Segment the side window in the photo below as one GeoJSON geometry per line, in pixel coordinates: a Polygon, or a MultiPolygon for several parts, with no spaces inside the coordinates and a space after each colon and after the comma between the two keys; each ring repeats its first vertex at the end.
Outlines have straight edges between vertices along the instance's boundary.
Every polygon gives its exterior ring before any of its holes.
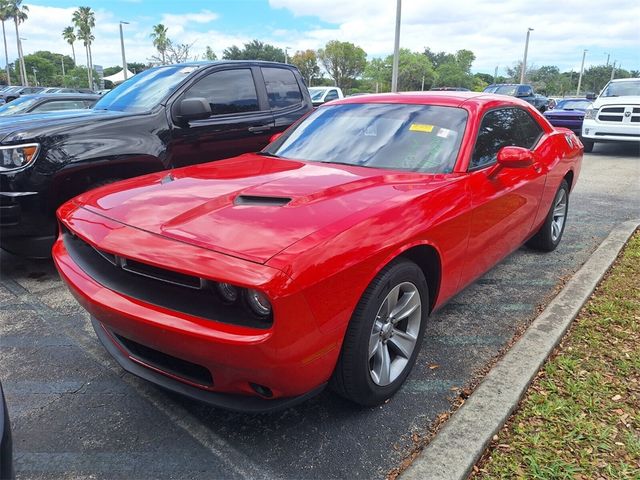
{"type": "Polygon", "coordinates": [[[282,68],[277,68],[263,67],[262,71],[269,100],[270,108],[274,109],[283,108],[293,105],[298,104],[302,102],[302,95],[298,84],[292,71],[282,68]]]}
{"type": "Polygon", "coordinates": [[[534,147],[543,132],[542,128],[526,111],[518,109],[514,109],[514,113],[518,130],[517,145],[530,149],[534,147]]]}
{"type": "Polygon", "coordinates": [[[523,96],[532,96],[533,94],[532,88],[529,86],[520,86],[518,89],[518,95],[523,96]]]}
{"type": "Polygon", "coordinates": [[[496,161],[498,151],[505,146],[519,146],[530,149],[534,147],[542,132],[542,128],[538,124],[529,114],[522,110],[515,108],[505,108],[491,111],[485,114],[481,124],[469,169],[477,169],[492,164],[496,161]]]}
{"type": "Polygon", "coordinates": [[[214,115],[241,113],[259,110],[258,99],[251,69],[237,69],[235,70],[225,70],[212,73],[199,81],[185,92],[183,98],[203,97],[207,99],[214,115]]]}
{"type": "Polygon", "coordinates": [[[338,98],[338,94],[336,90],[330,90],[327,94],[325,98],[325,102],[330,102],[328,101],[334,100],[338,98]]]}

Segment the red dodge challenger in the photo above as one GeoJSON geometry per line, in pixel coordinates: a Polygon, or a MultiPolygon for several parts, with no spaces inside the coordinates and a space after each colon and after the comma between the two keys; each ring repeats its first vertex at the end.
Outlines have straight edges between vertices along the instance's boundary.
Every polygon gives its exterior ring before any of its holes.
{"type": "Polygon", "coordinates": [[[583,152],[582,144],[571,131],[552,127],[531,105],[515,98],[468,92],[363,95],[325,104],[283,134],[261,152],[122,181],[82,194],[59,208],[60,235],[52,251],[58,270],[79,302],[90,312],[98,338],[124,369],[168,389],[224,408],[256,412],[281,408],[310,397],[329,384],[341,395],[365,406],[379,405],[400,389],[418,356],[428,315],[524,243],[541,250],[553,251],[563,237],[570,193],[578,178],[583,152]]]}

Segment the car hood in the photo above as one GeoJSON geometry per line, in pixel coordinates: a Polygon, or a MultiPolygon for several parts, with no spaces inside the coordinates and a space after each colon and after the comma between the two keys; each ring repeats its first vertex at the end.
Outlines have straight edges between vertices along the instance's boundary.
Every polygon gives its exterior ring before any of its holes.
{"type": "Polygon", "coordinates": [[[130,113],[88,109],[86,110],[75,110],[56,112],[32,114],[25,114],[0,117],[0,142],[7,143],[24,140],[29,140],[36,139],[42,135],[48,135],[68,130],[80,125],[84,126],[94,123],[102,122],[106,119],[111,119],[129,115],[130,113]]]}
{"type": "Polygon", "coordinates": [[[603,106],[612,105],[640,105],[640,96],[619,96],[615,97],[598,97],[594,102],[592,106],[594,108],[599,108],[603,106]]]}
{"type": "Polygon", "coordinates": [[[443,184],[445,176],[395,172],[384,170],[272,158],[256,154],[247,154],[236,158],[149,175],[109,185],[76,197],[76,203],[88,210],[129,226],[169,238],[262,264],[292,244],[313,233],[350,216],[360,218],[364,210],[378,211],[392,205],[402,197],[417,195],[443,184]]]}
{"type": "Polygon", "coordinates": [[[563,116],[569,116],[573,117],[578,116],[585,116],[585,110],[573,109],[569,110],[559,109],[546,110],[543,115],[546,117],[563,116]]]}

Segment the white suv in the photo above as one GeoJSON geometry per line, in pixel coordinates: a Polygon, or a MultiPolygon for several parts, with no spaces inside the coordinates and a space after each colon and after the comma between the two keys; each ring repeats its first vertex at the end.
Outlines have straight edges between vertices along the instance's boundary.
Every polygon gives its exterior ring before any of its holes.
{"type": "Polygon", "coordinates": [[[591,152],[595,142],[640,142],[640,78],[612,79],[604,88],[600,94],[586,111],[582,127],[582,133],[581,138],[585,152],[591,152]]]}

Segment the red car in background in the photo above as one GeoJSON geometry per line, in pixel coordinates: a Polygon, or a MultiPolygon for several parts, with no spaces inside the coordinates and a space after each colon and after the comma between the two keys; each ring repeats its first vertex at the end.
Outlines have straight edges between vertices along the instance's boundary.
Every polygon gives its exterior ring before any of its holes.
{"type": "Polygon", "coordinates": [[[584,148],[571,131],[553,128],[529,103],[513,98],[467,91],[417,94],[384,94],[349,98],[323,105],[260,152],[127,180],[83,194],[59,208],[60,234],[53,251],[56,266],[78,301],[90,312],[98,337],[123,368],[163,387],[228,409],[262,412],[287,406],[311,396],[330,383],[338,393],[362,405],[379,405],[400,389],[419,352],[428,315],[525,242],[535,248],[551,252],[560,242],[566,223],[569,195],[578,177],[584,148]]]}

